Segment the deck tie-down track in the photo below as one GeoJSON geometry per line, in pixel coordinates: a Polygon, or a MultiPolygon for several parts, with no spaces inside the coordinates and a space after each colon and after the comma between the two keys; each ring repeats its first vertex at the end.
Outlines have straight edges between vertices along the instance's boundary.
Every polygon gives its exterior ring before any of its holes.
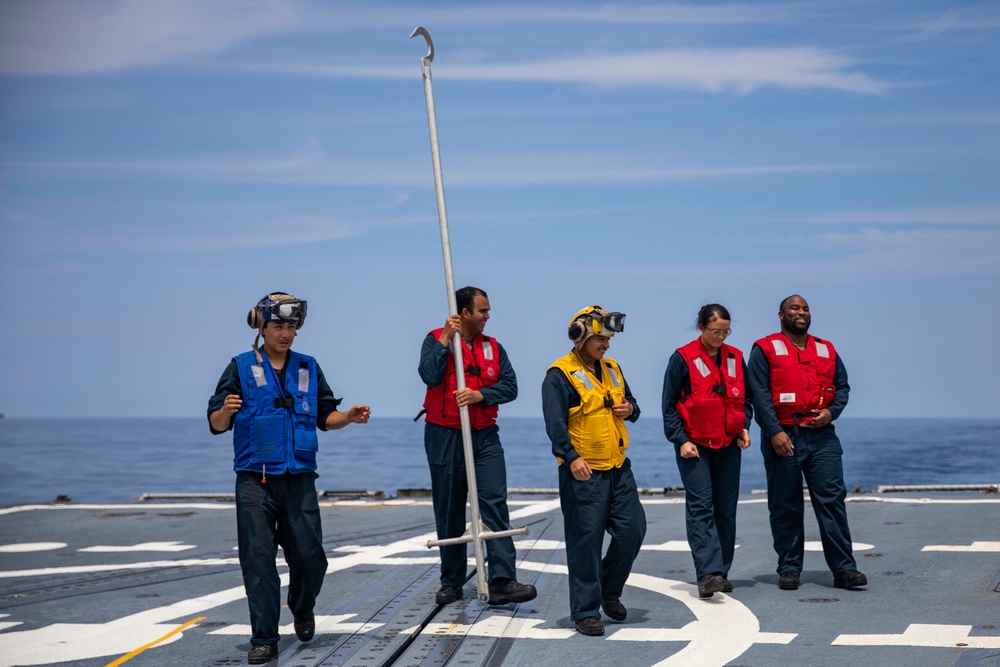
{"type": "MultiPolygon", "coordinates": [[[[436,563],[425,571],[373,615],[355,632],[345,638],[333,636],[326,638],[319,635],[312,643],[293,646],[291,655],[281,655],[278,664],[282,667],[439,667],[448,663],[481,665],[492,664],[494,656],[501,663],[512,637],[508,638],[506,630],[528,615],[532,608],[532,602],[491,608],[479,602],[474,576],[470,577],[471,589],[467,588],[464,599],[446,606],[436,605],[433,594],[438,587],[439,567],[436,563]],[[495,636],[469,635],[466,630],[488,615],[508,618],[499,624],[506,629],[495,636]]],[[[528,543],[540,538],[551,524],[551,518],[534,523],[528,543]]],[[[549,563],[564,563],[564,550],[553,550],[549,563]]],[[[549,575],[542,572],[532,583],[541,591],[549,575]]],[[[351,601],[337,612],[347,614],[357,601],[351,601]]],[[[525,554],[531,549],[525,548],[519,552],[525,554]]],[[[396,575],[391,572],[385,576],[390,578],[396,575]]]]}

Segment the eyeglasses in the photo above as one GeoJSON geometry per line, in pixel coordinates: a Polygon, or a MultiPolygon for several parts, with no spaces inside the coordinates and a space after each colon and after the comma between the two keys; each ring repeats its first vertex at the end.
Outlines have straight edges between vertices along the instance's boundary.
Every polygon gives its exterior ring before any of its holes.
{"type": "Polygon", "coordinates": [[[716,337],[728,337],[732,333],[732,329],[705,329],[709,332],[716,337]]]}

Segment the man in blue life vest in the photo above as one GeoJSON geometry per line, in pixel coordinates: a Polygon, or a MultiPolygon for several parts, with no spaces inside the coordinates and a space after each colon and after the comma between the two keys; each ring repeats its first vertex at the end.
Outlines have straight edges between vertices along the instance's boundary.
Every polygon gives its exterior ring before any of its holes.
{"type": "MultiPolygon", "coordinates": [[[[483,524],[492,531],[509,530],[505,460],[496,423],[498,405],[512,401],[518,396],[516,376],[503,347],[493,338],[482,334],[490,315],[490,304],[485,291],[474,287],[464,287],[456,292],[457,314],[447,318],[443,327],[429,332],[422,343],[418,372],[427,388],[424,402],[425,422],[425,449],[431,474],[433,502],[438,539],[461,537],[465,531],[468,492],[459,407],[468,405],[480,513],[483,524]],[[466,388],[458,390],[454,356],[449,350],[456,332],[461,337],[466,388]]],[[[502,537],[485,541],[488,563],[489,605],[527,602],[536,597],[536,588],[516,581],[515,548],[511,537],[502,537]]],[[[437,604],[448,604],[463,598],[463,585],[468,578],[466,544],[439,546],[441,558],[441,586],[436,595],[437,604]]]]}
{"type": "Polygon", "coordinates": [[[846,511],[846,491],[842,461],[843,450],[832,423],[847,405],[850,388],[845,366],[831,343],[808,334],[811,318],[808,303],[798,294],[782,300],[778,313],[781,331],[756,341],[750,354],[747,381],[751,389],[756,421],[761,428],[761,445],[767,478],[769,515],[774,548],[778,557],[779,589],[794,590],[799,588],[804,554],[804,505],[802,482],[804,476],[819,527],[825,559],[834,576],[834,587],[856,589],[867,585],[867,578],[857,570],[846,511]]]}
{"type": "Polygon", "coordinates": [[[316,429],[337,430],[351,423],[367,423],[371,412],[368,405],[355,405],[346,412],[337,411],[339,403],[315,359],[289,349],[306,316],[307,302],[277,291],[266,296],[248,313],[247,324],[259,332],[252,349],[235,357],[223,373],[207,408],[211,433],[218,434],[233,429],[234,460],[239,556],[250,613],[252,636],[247,662],[260,665],[277,658],[281,584],[275,561],[279,544],[289,568],[287,604],[293,615],[295,634],[301,642],[311,641],[315,630],[314,606],[327,569],[315,481],[318,444],[316,429]],[[261,337],[265,340],[261,351],[258,346],[261,337]]]}
{"type": "Polygon", "coordinates": [[[625,421],[635,422],[641,413],[617,362],[605,356],[611,336],[623,330],[624,313],[611,313],[596,305],[580,310],[569,323],[568,334],[575,348],[551,365],[542,384],[543,417],[558,465],[560,502],[563,511],[571,612],[577,631],[588,636],[604,635],[600,609],[615,621],[625,621],[628,611],[619,600],[646,533],[646,519],[626,452],[630,441],[625,421]],[[601,553],[605,531],[611,535],[610,547],[602,560],[601,553]]]}

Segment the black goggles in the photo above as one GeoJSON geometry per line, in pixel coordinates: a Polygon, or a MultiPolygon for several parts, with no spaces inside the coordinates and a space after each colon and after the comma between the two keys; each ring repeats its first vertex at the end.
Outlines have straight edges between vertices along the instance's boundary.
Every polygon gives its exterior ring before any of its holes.
{"type": "Polygon", "coordinates": [[[626,316],[624,313],[616,312],[612,312],[605,315],[599,315],[591,312],[590,316],[594,322],[593,327],[594,333],[598,335],[607,335],[622,332],[624,329],[624,320],[626,316]]]}
{"type": "Polygon", "coordinates": [[[265,321],[282,321],[303,322],[306,316],[307,310],[307,302],[304,300],[287,300],[275,302],[267,305],[259,306],[265,321]]]}

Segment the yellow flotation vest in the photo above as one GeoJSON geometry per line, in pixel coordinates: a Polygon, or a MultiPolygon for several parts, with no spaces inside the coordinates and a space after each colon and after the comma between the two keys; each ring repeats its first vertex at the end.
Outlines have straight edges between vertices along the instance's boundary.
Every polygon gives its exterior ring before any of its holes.
{"type": "MultiPolygon", "coordinates": [[[[620,467],[625,461],[625,452],[629,445],[629,435],[623,419],[616,417],[606,401],[616,404],[625,402],[624,382],[619,365],[612,358],[605,358],[598,361],[601,366],[601,380],[597,379],[581,362],[573,351],[555,361],[549,369],[559,368],[580,396],[580,405],[569,408],[568,427],[571,443],[579,455],[595,470],[607,470],[620,467]]],[[[556,457],[560,465],[565,461],[556,457]]]]}

